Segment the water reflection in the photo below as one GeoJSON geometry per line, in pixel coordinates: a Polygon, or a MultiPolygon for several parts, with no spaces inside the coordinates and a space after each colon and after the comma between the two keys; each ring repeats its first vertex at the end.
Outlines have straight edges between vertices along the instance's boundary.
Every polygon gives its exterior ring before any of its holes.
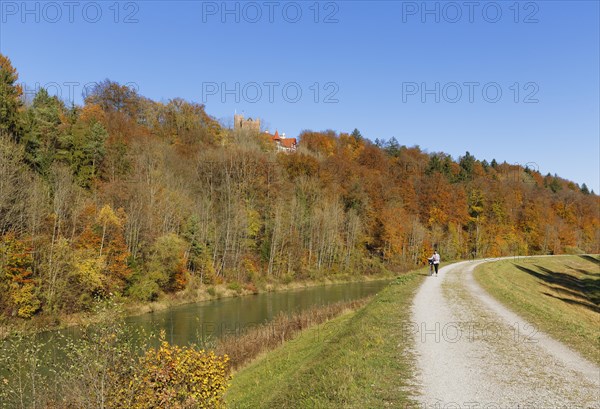
{"type": "Polygon", "coordinates": [[[168,341],[175,344],[184,345],[192,343],[201,344],[224,335],[237,334],[253,326],[267,322],[280,313],[292,313],[302,311],[315,306],[319,306],[342,301],[348,301],[374,294],[387,285],[389,281],[373,281],[369,282],[350,283],[322,286],[283,292],[267,293],[242,297],[224,299],[176,307],[164,311],[126,318],[126,324],[150,332],[155,332],[162,329],[166,331],[168,341]]]}

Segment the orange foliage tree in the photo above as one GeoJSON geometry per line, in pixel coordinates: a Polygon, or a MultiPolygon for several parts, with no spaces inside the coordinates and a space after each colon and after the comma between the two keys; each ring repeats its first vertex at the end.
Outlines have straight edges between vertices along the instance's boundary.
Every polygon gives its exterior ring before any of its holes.
{"type": "Polygon", "coordinates": [[[30,318],[40,307],[40,302],[38,297],[39,287],[39,283],[33,274],[33,261],[30,246],[26,245],[24,241],[17,239],[13,233],[8,233],[0,238],[0,306],[6,310],[9,315],[16,315],[22,318],[30,318]]]}

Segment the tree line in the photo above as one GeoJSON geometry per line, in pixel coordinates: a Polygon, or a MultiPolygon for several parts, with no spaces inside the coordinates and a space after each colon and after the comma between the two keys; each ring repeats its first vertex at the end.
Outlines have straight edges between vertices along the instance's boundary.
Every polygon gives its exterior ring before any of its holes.
{"type": "Polygon", "coordinates": [[[242,284],[303,279],[341,273],[363,275],[418,267],[435,247],[445,259],[578,252],[600,252],[599,198],[586,187],[527,167],[479,160],[467,152],[456,160],[444,153],[427,153],[417,146],[403,146],[395,139],[371,142],[356,130],[350,133],[302,131],[299,151],[294,154],[278,154],[266,136],[224,128],[206,112],[203,105],[178,99],[158,103],[138,94],[135,90],[106,79],[87,92],[82,106],[68,106],[42,88],[29,103],[24,102],[16,71],[7,57],[0,54],[0,316],[28,318],[37,314],[61,314],[89,310],[97,300],[115,295],[141,301],[154,300],[166,293],[198,290],[207,285],[226,282],[242,284]]]}

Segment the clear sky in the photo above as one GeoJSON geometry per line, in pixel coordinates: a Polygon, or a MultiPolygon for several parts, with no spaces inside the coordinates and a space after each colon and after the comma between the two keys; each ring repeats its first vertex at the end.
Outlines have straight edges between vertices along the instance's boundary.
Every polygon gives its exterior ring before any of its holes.
{"type": "Polygon", "coordinates": [[[295,137],[304,129],[351,132],[356,127],[368,139],[396,137],[402,145],[418,145],[429,152],[444,151],[456,158],[467,150],[478,158],[522,164],[559,175],[600,192],[600,174],[599,1],[425,1],[242,1],[84,1],[28,2],[0,0],[0,51],[10,57],[28,94],[35,91],[37,84],[80,104],[83,85],[106,78],[135,86],[144,97],[166,101],[177,96],[205,104],[208,113],[229,124],[235,110],[248,116],[262,118],[267,129],[295,137]]]}

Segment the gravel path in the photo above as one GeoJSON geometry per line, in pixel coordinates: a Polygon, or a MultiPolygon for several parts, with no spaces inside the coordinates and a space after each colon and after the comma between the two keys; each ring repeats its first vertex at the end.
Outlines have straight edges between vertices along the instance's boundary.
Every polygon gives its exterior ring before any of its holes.
{"type": "Polygon", "coordinates": [[[404,334],[414,341],[417,366],[416,388],[422,393],[417,399],[422,408],[448,409],[551,408],[600,408],[600,368],[567,347],[540,332],[492,298],[473,280],[473,268],[485,261],[466,261],[441,268],[438,276],[428,277],[415,296],[411,321],[404,329],[404,334]]]}

